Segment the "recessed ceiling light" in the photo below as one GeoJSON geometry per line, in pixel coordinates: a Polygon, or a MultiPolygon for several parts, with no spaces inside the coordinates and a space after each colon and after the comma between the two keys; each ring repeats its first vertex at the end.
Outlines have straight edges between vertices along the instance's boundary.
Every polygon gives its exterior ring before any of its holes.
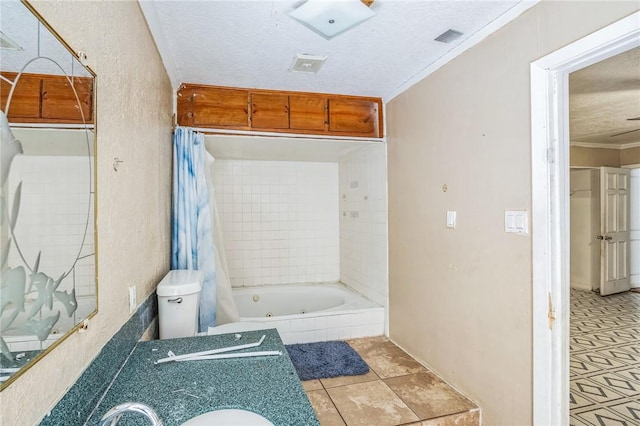
{"type": "Polygon", "coordinates": [[[2,32],[0,30],[0,48],[12,50],[23,50],[21,46],[7,36],[2,32]]]}
{"type": "Polygon", "coordinates": [[[289,13],[290,16],[327,39],[334,37],[375,16],[375,13],[360,0],[309,0],[300,7],[289,13]]]}
{"type": "Polygon", "coordinates": [[[438,36],[435,40],[441,42],[445,43],[449,43],[457,39],[463,35],[463,33],[452,29],[450,29],[438,36]]]}

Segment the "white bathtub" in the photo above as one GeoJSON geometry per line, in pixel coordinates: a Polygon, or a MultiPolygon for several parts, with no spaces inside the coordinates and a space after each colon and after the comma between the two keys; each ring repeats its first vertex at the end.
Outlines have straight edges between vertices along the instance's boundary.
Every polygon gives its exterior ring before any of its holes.
{"type": "Polygon", "coordinates": [[[219,334],[244,331],[253,329],[276,328],[285,344],[302,343],[384,335],[384,308],[358,294],[341,284],[296,284],[287,285],[233,288],[233,294],[240,316],[240,322],[210,328],[208,334],[219,334]]]}

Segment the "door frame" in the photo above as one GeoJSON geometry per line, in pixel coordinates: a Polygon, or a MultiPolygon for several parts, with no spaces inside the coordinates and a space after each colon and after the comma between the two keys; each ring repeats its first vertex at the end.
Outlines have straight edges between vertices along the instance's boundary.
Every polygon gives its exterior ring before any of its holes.
{"type": "Polygon", "coordinates": [[[569,222],[569,111],[568,74],[575,71],[640,45],[640,12],[635,13],[535,61],[531,65],[532,217],[533,376],[533,425],[568,425],[569,413],[569,222]]]}

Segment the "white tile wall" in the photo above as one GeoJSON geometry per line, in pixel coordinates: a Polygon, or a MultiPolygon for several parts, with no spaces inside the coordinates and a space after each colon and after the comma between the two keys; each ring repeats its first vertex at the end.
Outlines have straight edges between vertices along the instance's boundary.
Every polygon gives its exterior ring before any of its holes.
{"type": "Polygon", "coordinates": [[[216,200],[221,220],[231,282],[233,287],[276,284],[339,281],[339,253],[338,180],[338,165],[334,163],[267,161],[216,160],[213,166],[216,200]]]}
{"type": "Polygon", "coordinates": [[[386,306],[388,283],[387,254],[388,250],[386,148],[384,144],[371,144],[353,152],[339,164],[340,212],[340,281],[381,305],[386,306]]]}
{"type": "MultiPolygon", "coordinates": [[[[11,206],[18,183],[22,182],[20,209],[15,230],[15,237],[29,265],[33,266],[39,252],[41,252],[39,270],[54,278],[68,272],[72,267],[76,258],[80,256],[75,268],[57,289],[63,291],[70,291],[75,287],[77,296],[88,296],[95,295],[95,276],[93,190],[92,158],[76,156],[37,156],[23,155],[14,158],[8,182],[8,201],[11,206]]],[[[15,267],[24,264],[15,247],[11,247],[9,254],[9,267],[15,267]]]]}

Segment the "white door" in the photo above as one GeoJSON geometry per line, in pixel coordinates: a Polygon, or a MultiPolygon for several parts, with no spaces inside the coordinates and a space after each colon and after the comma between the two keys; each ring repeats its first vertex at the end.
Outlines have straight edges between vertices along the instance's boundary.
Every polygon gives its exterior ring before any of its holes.
{"type": "Polygon", "coordinates": [[[629,241],[630,237],[629,226],[629,170],[606,167],[600,167],[600,174],[601,233],[598,237],[601,241],[601,274],[600,293],[603,296],[630,290],[629,261],[629,241]]]}

